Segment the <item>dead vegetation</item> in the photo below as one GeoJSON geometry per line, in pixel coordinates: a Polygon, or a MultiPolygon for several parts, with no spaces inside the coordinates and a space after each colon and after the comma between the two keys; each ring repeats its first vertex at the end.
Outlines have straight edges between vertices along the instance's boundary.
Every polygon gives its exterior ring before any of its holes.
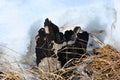
{"type": "Polygon", "coordinates": [[[49,80],[75,80],[73,79],[78,80],[87,80],[85,79],[90,80],[119,80],[120,78],[120,53],[115,49],[109,45],[107,45],[102,48],[98,48],[94,49],[94,55],[86,55],[86,57],[84,58],[81,57],[80,59],[75,59],[71,60],[67,63],[66,64],[65,66],[57,70],[50,72],[46,72],[42,71],[40,67],[37,69],[39,69],[37,73],[39,73],[39,75],[42,79],[49,80]],[[71,65],[73,66],[70,66],[71,65]]]}
{"type": "MultiPolygon", "coordinates": [[[[82,58],[82,57],[78,59],[73,59],[68,62],[65,66],[54,71],[49,70],[47,70],[52,68],[53,67],[49,66],[50,65],[53,65],[54,67],[54,64],[49,63],[48,67],[51,67],[45,70],[43,68],[45,67],[35,67],[28,69],[21,68],[24,69],[23,72],[25,75],[27,71],[27,74],[32,74],[29,76],[30,80],[120,80],[120,53],[115,49],[109,45],[107,45],[103,47],[102,48],[98,48],[94,49],[93,53],[95,54],[91,55],[83,55],[87,57],[82,58]],[[71,65],[73,66],[70,66],[71,65]]],[[[24,76],[12,69],[11,72],[4,72],[0,73],[0,78],[4,80],[28,80],[25,78],[21,78],[25,76],[24,74],[24,76]]]]}
{"type": "Polygon", "coordinates": [[[13,72],[7,73],[1,73],[0,75],[0,79],[5,80],[20,80],[20,78],[18,74],[17,73],[16,74],[14,70],[13,72]]]}

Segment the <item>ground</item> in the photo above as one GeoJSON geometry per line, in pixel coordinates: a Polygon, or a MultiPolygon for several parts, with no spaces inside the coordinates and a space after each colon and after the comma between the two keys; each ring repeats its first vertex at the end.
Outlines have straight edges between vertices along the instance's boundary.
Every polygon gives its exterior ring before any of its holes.
{"type": "MultiPolygon", "coordinates": [[[[47,68],[42,69],[42,67],[37,67],[31,66],[28,68],[19,67],[21,71],[18,72],[11,68],[11,71],[2,72],[0,75],[0,78],[4,80],[28,80],[26,79],[33,80],[38,80],[42,79],[49,80],[119,80],[120,78],[120,53],[115,49],[111,46],[109,45],[107,45],[101,48],[98,48],[94,49],[92,55],[86,55],[86,57],[84,58],[75,59],[68,62],[65,66],[54,71],[49,70],[47,70],[52,68],[47,68]],[[69,66],[69,64],[74,64],[71,66],[69,66]]],[[[48,64],[49,67],[56,68],[51,66],[53,66],[53,62],[52,64],[48,64]]],[[[10,67],[12,67],[11,65],[10,67]]]]}

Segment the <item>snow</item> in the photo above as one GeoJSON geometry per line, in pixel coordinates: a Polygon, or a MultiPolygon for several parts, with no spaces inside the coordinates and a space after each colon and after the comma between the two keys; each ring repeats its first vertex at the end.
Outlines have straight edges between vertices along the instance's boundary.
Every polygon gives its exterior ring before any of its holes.
{"type": "MultiPolygon", "coordinates": [[[[29,53],[26,55],[30,56],[33,55],[34,52],[35,40],[34,38],[39,28],[43,27],[43,25],[45,18],[48,18],[54,23],[61,27],[60,29],[63,31],[65,31],[67,29],[73,29],[75,25],[80,25],[83,30],[86,30],[91,33],[95,35],[99,38],[106,44],[110,44],[117,48],[119,50],[120,45],[119,44],[120,35],[116,35],[119,34],[120,26],[119,28],[120,18],[119,20],[120,14],[120,5],[119,7],[120,1],[118,0],[73,0],[46,0],[48,1],[42,0],[0,0],[0,46],[3,52],[3,53],[9,55],[5,58],[10,58],[10,62],[11,61],[13,60],[12,56],[13,56],[18,60],[20,60],[24,54],[29,53]],[[97,32],[101,31],[102,29],[103,33],[98,34],[97,32]],[[115,27],[110,28],[114,22],[115,27]],[[32,41],[32,45],[30,48],[30,41],[32,41]],[[29,46],[29,50],[28,48],[29,46]],[[31,48],[31,52],[30,50],[31,48]]],[[[91,40],[90,39],[90,43],[92,43],[96,44],[91,40]]],[[[33,60],[34,58],[30,59],[33,60]]]]}

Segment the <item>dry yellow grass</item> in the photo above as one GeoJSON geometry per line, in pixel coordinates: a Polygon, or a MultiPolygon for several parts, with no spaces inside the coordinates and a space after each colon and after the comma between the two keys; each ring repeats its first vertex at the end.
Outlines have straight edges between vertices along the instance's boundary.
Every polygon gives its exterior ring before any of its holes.
{"type": "Polygon", "coordinates": [[[8,73],[4,73],[0,74],[0,79],[7,80],[21,80],[18,74],[16,73],[15,72],[15,71],[8,73]]]}
{"type": "MultiPolygon", "coordinates": [[[[61,68],[51,72],[44,72],[41,67],[39,67],[37,72],[40,78],[41,77],[42,79],[51,80],[71,80],[76,78],[78,80],[88,79],[91,80],[119,80],[120,78],[120,53],[115,49],[109,45],[107,45],[102,48],[98,48],[94,49],[94,55],[86,55],[86,57],[84,58],[74,59],[67,62],[65,66],[61,68]],[[80,68],[82,67],[83,70],[81,71],[78,69],[80,68]],[[68,66],[70,65],[72,64],[72,66],[68,66]],[[82,73],[83,72],[85,73],[82,73]]],[[[34,70],[33,72],[35,72],[34,70]]]]}
{"type": "MultiPolygon", "coordinates": [[[[32,74],[31,75],[27,77],[33,78],[30,80],[42,80],[40,79],[49,80],[73,80],[71,79],[82,80],[86,79],[89,80],[120,80],[120,53],[115,49],[109,45],[107,45],[102,48],[97,48],[93,50],[94,55],[86,55],[86,57],[85,58],[73,59],[68,62],[65,66],[54,71],[52,71],[47,69],[45,70],[41,68],[43,67],[34,67],[30,69],[27,69],[21,68],[28,73],[32,74]],[[72,66],[68,66],[71,65],[72,63],[72,66]],[[46,71],[47,70],[49,71],[46,71]]],[[[12,69],[11,72],[3,72],[3,74],[0,74],[0,78],[2,78],[4,80],[27,80],[26,78],[22,78],[26,75],[21,75],[21,74],[12,69]]],[[[55,66],[54,65],[54,64],[49,63],[49,65],[55,66]]]]}

